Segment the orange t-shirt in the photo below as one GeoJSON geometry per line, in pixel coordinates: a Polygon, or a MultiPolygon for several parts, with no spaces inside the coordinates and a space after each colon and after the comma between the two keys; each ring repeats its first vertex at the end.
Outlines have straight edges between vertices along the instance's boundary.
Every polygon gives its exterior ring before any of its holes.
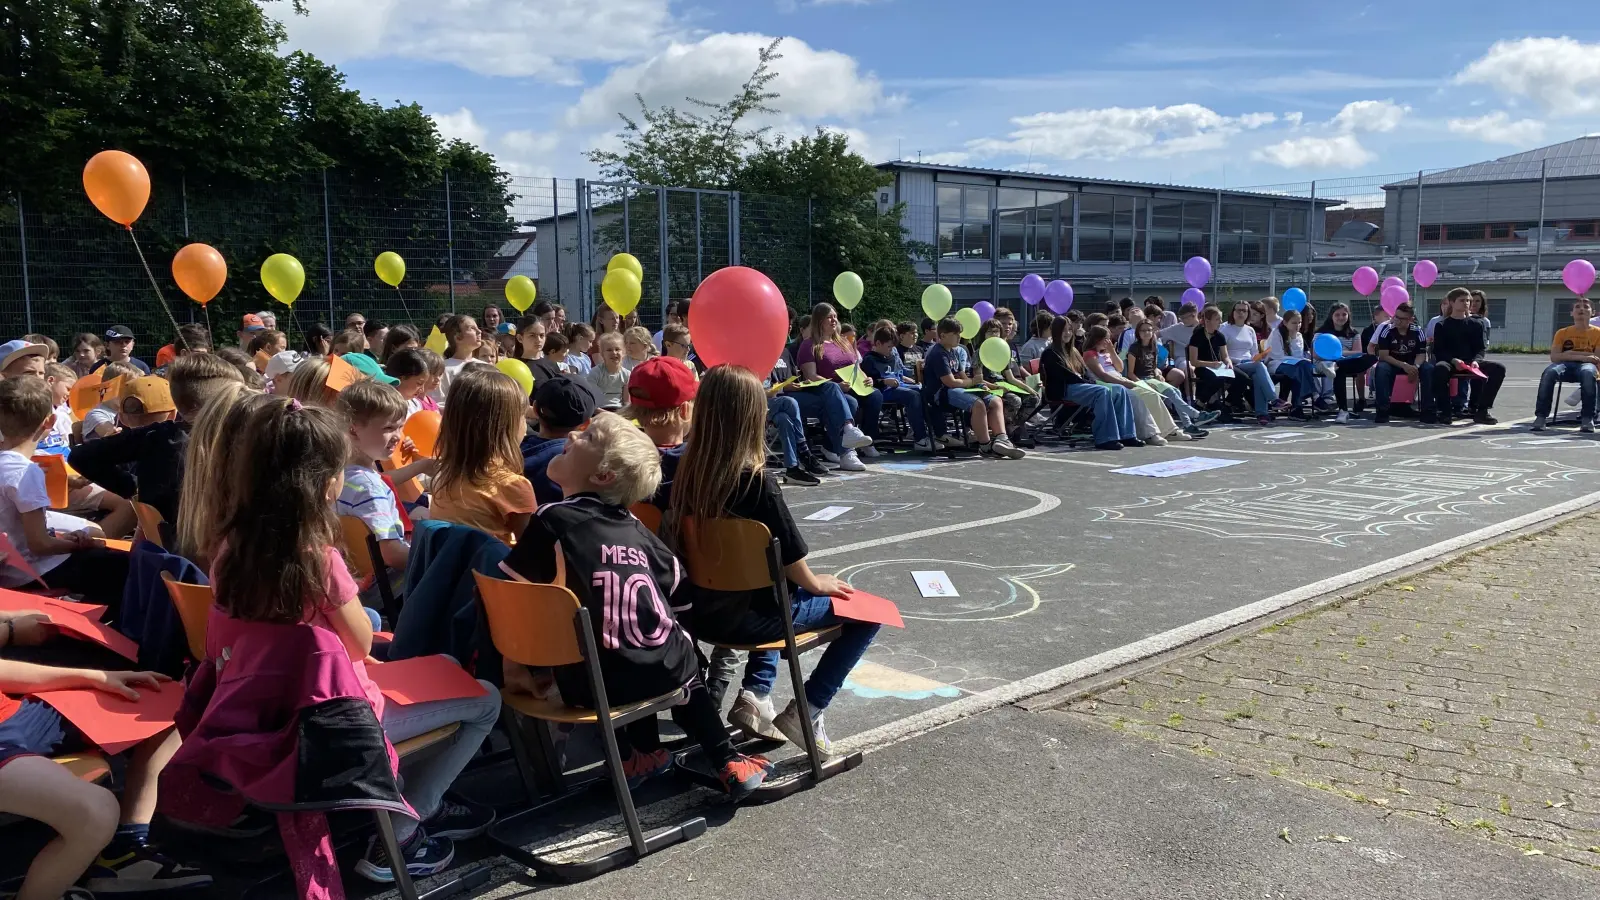
{"type": "Polygon", "coordinates": [[[522,514],[531,514],[538,507],[532,485],[521,473],[501,470],[487,474],[482,484],[458,482],[433,491],[429,508],[429,518],[463,525],[483,531],[510,545],[517,536],[511,532],[511,517],[522,514]]]}

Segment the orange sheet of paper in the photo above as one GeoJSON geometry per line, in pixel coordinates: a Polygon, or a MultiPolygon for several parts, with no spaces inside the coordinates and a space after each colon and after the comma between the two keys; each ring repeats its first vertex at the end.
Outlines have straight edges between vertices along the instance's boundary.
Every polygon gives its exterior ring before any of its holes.
{"type": "Polygon", "coordinates": [[[70,503],[69,468],[64,457],[56,454],[37,454],[31,457],[32,462],[39,466],[44,473],[47,493],[52,509],[65,509],[70,503]]]}
{"type": "Polygon", "coordinates": [[[105,607],[82,604],[9,590],[0,589],[0,610],[36,609],[49,615],[52,624],[71,636],[99,644],[133,661],[138,659],[138,644],[113,628],[100,622],[99,617],[105,613],[105,607]]]}
{"type": "Polygon", "coordinates": [[[901,628],[906,627],[895,603],[887,599],[858,590],[854,590],[844,597],[832,597],[832,609],[836,616],[853,620],[901,628]]]}
{"type": "Polygon", "coordinates": [[[107,539],[97,539],[99,544],[109,549],[127,553],[131,553],[132,547],[132,541],[128,540],[105,538],[107,539]]]}
{"type": "Polygon", "coordinates": [[[435,655],[379,664],[367,664],[367,673],[388,700],[402,706],[441,700],[468,698],[482,696],[486,691],[472,676],[447,657],[435,655]]]}
{"type": "Polygon", "coordinates": [[[109,398],[120,396],[121,389],[126,379],[125,376],[118,376],[108,381],[95,381],[89,384],[77,383],[69,394],[69,405],[72,411],[79,419],[109,398]]]}
{"type": "Polygon", "coordinates": [[[79,689],[45,692],[34,695],[40,700],[52,706],[83,733],[86,738],[107,753],[119,753],[171,728],[184,694],[182,683],[163,682],[159,688],[136,687],[141,699],[135,701],[94,689],[79,689]]]}
{"type": "Polygon", "coordinates": [[[362,378],[358,370],[339,356],[329,355],[328,359],[330,366],[329,374],[325,382],[326,387],[335,393],[341,392],[362,378]]]}

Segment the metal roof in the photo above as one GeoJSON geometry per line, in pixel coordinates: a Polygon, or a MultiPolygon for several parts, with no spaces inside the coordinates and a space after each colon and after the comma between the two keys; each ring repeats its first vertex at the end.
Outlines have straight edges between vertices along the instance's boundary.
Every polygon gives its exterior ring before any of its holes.
{"type": "MultiPolygon", "coordinates": [[[[1491,160],[1421,175],[1424,186],[1503,181],[1538,180],[1542,173],[1548,178],[1600,177],[1600,135],[1590,135],[1584,137],[1491,160]]],[[[1385,189],[1416,186],[1417,178],[1413,178],[1384,185],[1385,189]]]]}
{"type": "MultiPolygon", "coordinates": [[[[900,160],[876,164],[877,169],[900,169],[967,174],[1001,178],[1014,178],[1054,182],[1148,189],[1174,190],[1214,195],[1219,192],[1228,196],[1280,200],[1310,201],[1309,196],[1292,193],[1277,193],[1161,183],[1106,179],[1061,175],[1046,173],[937,164],[900,160]]],[[[1341,199],[1317,197],[1314,202],[1322,206],[1332,206],[1344,203],[1341,199]]]]}

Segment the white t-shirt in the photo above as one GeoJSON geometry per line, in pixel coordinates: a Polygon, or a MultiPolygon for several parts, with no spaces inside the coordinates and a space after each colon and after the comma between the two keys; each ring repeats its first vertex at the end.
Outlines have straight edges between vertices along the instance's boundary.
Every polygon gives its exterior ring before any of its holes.
{"type": "Polygon", "coordinates": [[[85,443],[102,437],[95,430],[102,425],[116,425],[118,414],[116,407],[110,404],[101,404],[88,411],[83,418],[82,427],[82,438],[85,443]]]}
{"type": "Polygon", "coordinates": [[[442,374],[439,387],[429,395],[441,406],[445,405],[448,392],[454,378],[464,366],[471,364],[489,365],[482,360],[474,358],[460,359],[451,358],[444,361],[444,370],[442,374]]]}
{"type": "Polygon", "coordinates": [[[1238,326],[1230,323],[1221,325],[1219,331],[1226,337],[1228,358],[1235,363],[1247,361],[1253,358],[1259,351],[1259,340],[1253,327],[1249,325],[1238,326]]]}
{"type": "Polygon", "coordinates": [[[1425,341],[1431,341],[1435,328],[1439,322],[1443,320],[1444,316],[1433,316],[1427,323],[1423,330],[1423,337],[1425,341]]]}
{"type": "MultiPolygon", "coordinates": [[[[15,549],[38,573],[43,574],[58,566],[69,557],[65,554],[40,557],[29,551],[22,524],[22,514],[36,510],[49,510],[50,502],[42,469],[28,458],[13,450],[0,451],[0,528],[15,549]]],[[[19,587],[31,582],[33,578],[21,569],[8,564],[0,569],[0,586],[19,587]]]]}
{"type": "Polygon", "coordinates": [[[1299,332],[1295,332],[1287,344],[1283,340],[1281,330],[1275,327],[1269,336],[1267,362],[1269,367],[1269,371],[1275,374],[1280,364],[1287,359],[1304,359],[1304,338],[1299,332]]]}
{"type": "Polygon", "coordinates": [[[70,447],[70,442],[73,422],[69,406],[64,403],[54,409],[54,419],[50,432],[39,442],[39,449],[44,452],[64,451],[70,447]]]}

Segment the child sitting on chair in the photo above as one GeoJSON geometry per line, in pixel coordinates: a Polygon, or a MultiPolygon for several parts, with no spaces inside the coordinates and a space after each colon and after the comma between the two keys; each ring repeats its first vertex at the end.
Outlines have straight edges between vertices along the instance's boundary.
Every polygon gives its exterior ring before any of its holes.
{"type": "MultiPolygon", "coordinates": [[[[608,700],[614,709],[687,688],[687,702],[672,709],[673,720],[702,747],[729,794],[740,799],[758,787],[773,769],[765,759],[736,754],[702,680],[694,641],[676,620],[670,604],[689,603],[681,566],[672,553],[627,510],[655,492],[660,478],[659,458],[649,438],[615,413],[598,412],[585,430],[571,434],[562,453],[549,462],[548,474],[563,490],[565,501],[541,506],[500,568],[513,578],[528,582],[561,584],[571,589],[591,615],[600,645],[600,664],[608,700]]],[[[634,787],[671,768],[671,756],[660,745],[652,718],[623,727],[618,736],[629,786],[634,787]]],[[[582,665],[557,668],[554,676],[566,704],[589,707],[594,703],[582,665]]],[[[505,666],[506,690],[536,692],[526,667],[508,662],[505,666]]]]}
{"type": "MultiPolygon", "coordinates": [[[[401,441],[407,408],[406,401],[395,388],[369,379],[352,385],[341,392],[336,408],[348,418],[349,454],[345,461],[343,486],[335,503],[337,515],[359,517],[377,539],[382,562],[390,570],[398,597],[409,560],[409,546],[395,493],[376,468],[376,464],[390,460],[401,441]]],[[[425,457],[388,473],[395,484],[401,484],[419,475],[430,475],[436,470],[436,460],[425,457]]],[[[381,596],[375,583],[363,589],[363,606],[378,606],[377,598],[381,596]]]]}

